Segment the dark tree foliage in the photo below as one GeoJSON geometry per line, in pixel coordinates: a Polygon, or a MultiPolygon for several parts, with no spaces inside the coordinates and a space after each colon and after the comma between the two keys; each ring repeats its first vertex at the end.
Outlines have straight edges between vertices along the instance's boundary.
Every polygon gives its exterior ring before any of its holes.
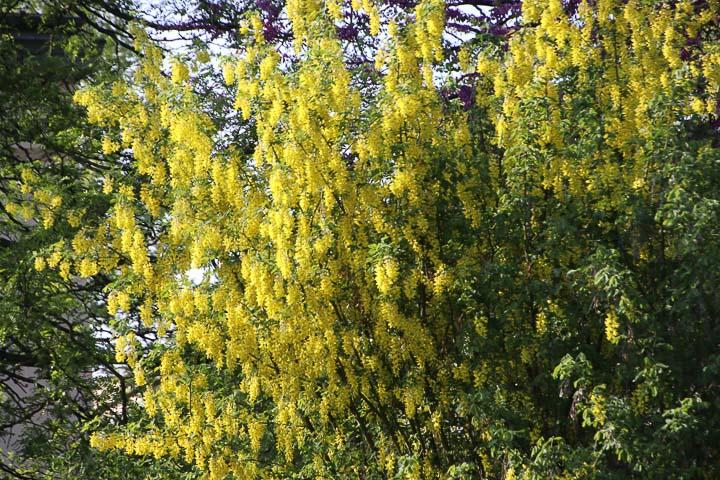
{"type": "MultiPolygon", "coordinates": [[[[98,132],[87,125],[83,113],[72,102],[73,91],[84,82],[110,80],[123,71],[129,58],[122,48],[124,26],[90,16],[91,2],[82,11],[79,2],[23,2],[3,0],[0,4],[0,103],[4,111],[0,119],[0,478],[34,479],[39,478],[134,478],[151,463],[113,454],[99,454],[88,447],[88,430],[101,425],[126,423],[138,415],[134,390],[124,366],[115,362],[111,343],[112,327],[106,311],[104,288],[110,278],[78,279],[34,262],[39,253],[53,254],[70,241],[81,225],[93,225],[103,218],[110,204],[101,190],[100,178],[110,166],[123,168],[120,159],[101,155],[98,132]]],[[[51,262],[61,266],[65,260],[56,252],[51,262]]]]}

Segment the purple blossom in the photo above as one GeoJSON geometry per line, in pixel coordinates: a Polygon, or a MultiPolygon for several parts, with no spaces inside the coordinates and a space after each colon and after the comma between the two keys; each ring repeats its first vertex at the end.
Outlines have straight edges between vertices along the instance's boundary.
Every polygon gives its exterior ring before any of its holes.
{"type": "Polygon", "coordinates": [[[263,33],[264,37],[267,42],[271,42],[281,36],[281,31],[275,22],[270,20],[265,20],[263,23],[263,33]]]}
{"type": "Polygon", "coordinates": [[[414,0],[385,0],[383,3],[390,6],[395,6],[400,8],[407,9],[413,8],[416,6],[417,2],[414,0]]]}
{"type": "Polygon", "coordinates": [[[271,0],[256,0],[256,6],[270,18],[277,18],[281,11],[282,7],[276,4],[271,0]]]}
{"type": "Polygon", "coordinates": [[[463,106],[466,111],[471,108],[474,102],[474,90],[472,86],[466,85],[462,85],[459,89],[457,95],[463,106]]]}
{"type": "Polygon", "coordinates": [[[457,31],[467,33],[476,31],[477,30],[473,27],[469,25],[455,22],[447,22],[447,26],[457,31]]]}
{"type": "Polygon", "coordinates": [[[566,0],[562,3],[564,3],[564,9],[567,15],[571,17],[575,15],[577,12],[578,8],[580,4],[580,0],[566,0]]]}
{"type": "Polygon", "coordinates": [[[521,10],[522,2],[518,1],[514,1],[510,2],[502,3],[496,6],[491,10],[490,15],[491,19],[495,22],[504,22],[511,18],[517,17],[521,14],[521,10]]]}
{"type": "Polygon", "coordinates": [[[337,27],[336,31],[339,39],[347,41],[354,39],[358,33],[358,29],[354,25],[349,24],[343,25],[337,27]]]}
{"type": "Polygon", "coordinates": [[[496,24],[492,24],[489,28],[488,30],[491,35],[498,36],[505,36],[513,30],[512,28],[502,25],[496,24]]]}

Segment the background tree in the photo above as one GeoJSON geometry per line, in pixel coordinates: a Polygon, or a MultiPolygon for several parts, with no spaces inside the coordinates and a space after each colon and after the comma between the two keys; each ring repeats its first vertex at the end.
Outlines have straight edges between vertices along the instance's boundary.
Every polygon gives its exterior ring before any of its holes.
{"type": "Polygon", "coordinates": [[[123,156],[103,154],[100,131],[87,125],[83,112],[72,103],[73,91],[83,82],[119,79],[129,64],[126,52],[117,49],[113,40],[92,26],[88,19],[70,14],[49,2],[0,2],[0,101],[4,107],[0,125],[0,357],[0,431],[3,445],[0,466],[2,478],[134,478],[177,474],[172,469],[155,462],[130,458],[116,453],[100,454],[89,447],[89,429],[108,424],[126,424],[142,414],[133,400],[137,394],[125,366],[115,361],[112,344],[113,328],[105,306],[104,289],[114,274],[87,278],[98,271],[98,264],[85,263],[83,279],[70,275],[68,259],[62,253],[80,227],[103,224],[110,202],[102,190],[102,175],[111,167],[133,175],[132,167],[123,156]]]}

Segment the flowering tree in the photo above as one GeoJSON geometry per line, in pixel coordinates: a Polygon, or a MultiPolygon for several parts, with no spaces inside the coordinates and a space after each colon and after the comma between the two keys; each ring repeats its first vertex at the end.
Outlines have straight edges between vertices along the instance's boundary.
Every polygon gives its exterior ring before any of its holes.
{"type": "Polygon", "coordinates": [[[185,461],[209,478],[625,478],[712,478],[718,475],[718,267],[717,117],[720,62],[716,3],[563,2],[538,0],[493,8],[428,0],[416,4],[295,1],[243,12],[235,57],[224,64],[224,81],[235,90],[235,112],[220,111],[195,87],[211,59],[205,49],[187,58],[172,58],[167,76],[161,51],[138,29],[135,46],[145,57],[132,82],[89,88],[75,95],[92,121],[106,128],[105,151],[131,151],[139,178],[110,173],[104,182],[115,203],[107,223],[80,231],[74,241],[75,273],[118,272],[108,304],[124,330],[116,345],[117,360],[130,363],[152,422],[95,435],[96,447],[185,461]]]}

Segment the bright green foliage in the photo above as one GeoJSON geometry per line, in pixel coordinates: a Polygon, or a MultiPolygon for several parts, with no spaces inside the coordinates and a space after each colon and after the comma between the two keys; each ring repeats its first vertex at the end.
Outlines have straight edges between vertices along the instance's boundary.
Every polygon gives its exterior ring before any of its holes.
{"type": "Polygon", "coordinates": [[[212,114],[192,90],[193,74],[203,62],[173,60],[171,75],[162,75],[162,52],[138,35],[145,58],[132,83],[86,89],[75,96],[93,121],[107,129],[106,152],[131,148],[143,182],[126,182],[121,175],[108,175],[106,190],[116,192],[109,222],[77,233],[74,271],[85,277],[87,264],[122,273],[108,304],[127,331],[117,341],[116,358],[131,365],[153,423],[141,429],[109,431],[94,437],[95,446],[191,463],[208,478],[713,478],[719,475],[718,316],[720,174],[716,141],[720,60],[717,25],[718,5],[620,3],[604,0],[569,14],[558,0],[524,3],[522,24],[505,49],[472,41],[461,50],[459,66],[442,49],[445,4],[431,0],[386,24],[369,0],[351,6],[368,14],[377,46],[376,73],[349,68],[332,22],[339,5],[292,1],[285,8],[293,27],[294,53],[264,42],[261,18],[250,15],[242,26],[243,54],[225,67],[225,81],[237,89],[236,105],[246,122],[228,143],[225,120],[212,114]],[[478,57],[477,104],[467,112],[439,93],[473,58],[478,57]],[[148,345],[138,335],[155,328],[162,339],[148,345]]]}

